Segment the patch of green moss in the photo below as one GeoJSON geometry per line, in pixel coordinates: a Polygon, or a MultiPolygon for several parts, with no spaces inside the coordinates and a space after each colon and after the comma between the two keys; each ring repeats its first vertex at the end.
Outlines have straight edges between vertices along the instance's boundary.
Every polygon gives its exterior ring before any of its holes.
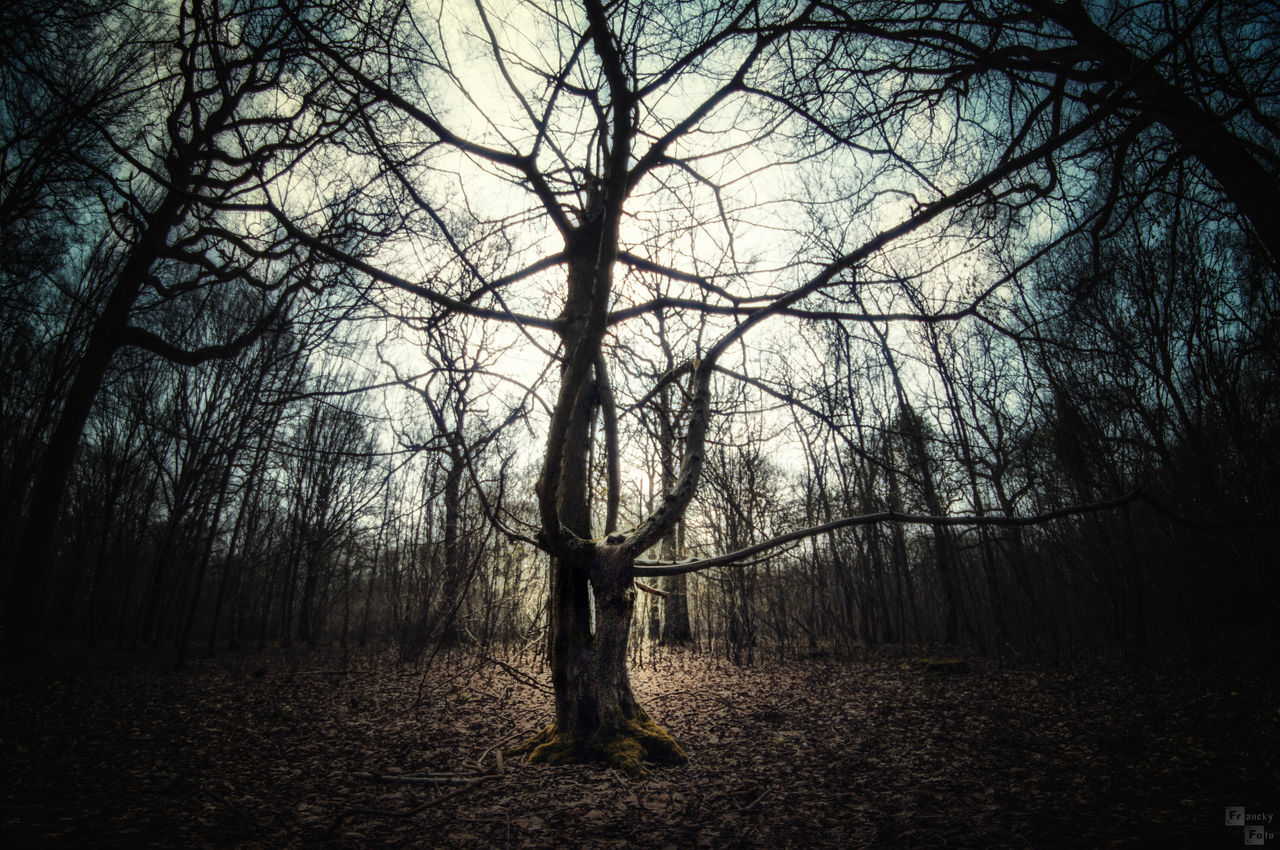
{"type": "Polygon", "coordinates": [[[674,765],[687,763],[688,757],[671,735],[641,711],[635,719],[625,719],[617,729],[599,731],[585,738],[560,731],[552,724],[515,749],[516,754],[527,753],[529,762],[546,764],[605,763],[622,770],[632,777],[642,777],[648,774],[641,763],[674,765]]]}

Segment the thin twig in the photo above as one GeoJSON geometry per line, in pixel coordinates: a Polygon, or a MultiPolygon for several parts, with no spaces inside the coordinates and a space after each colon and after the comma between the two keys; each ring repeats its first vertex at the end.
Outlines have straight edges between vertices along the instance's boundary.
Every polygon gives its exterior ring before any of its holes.
{"type": "Polygon", "coordinates": [[[759,803],[773,790],[773,786],[768,786],[757,796],[750,802],[744,806],[740,807],[739,811],[744,812],[748,811],[754,807],[759,803]]]}
{"type": "Polygon", "coordinates": [[[430,808],[447,802],[465,793],[483,782],[500,776],[496,773],[479,775],[469,781],[465,785],[427,801],[411,810],[399,812],[374,809],[350,809],[339,814],[330,828],[331,833],[336,832],[348,818],[358,816],[397,818],[403,818],[414,817],[430,808]]]}
{"type": "Polygon", "coordinates": [[[671,593],[668,591],[662,591],[636,580],[634,582],[639,589],[653,595],[663,598],[668,597],[671,593]]]}
{"type": "Polygon", "coordinates": [[[473,781],[477,775],[473,774],[437,774],[415,775],[386,775],[363,772],[352,772],[351,777],[358,779],[363,779],[382,784],[440,785],[465,785],[473,781]]]}
{"type": "Polygon", "coordinates": [[[521,684],[531,687],[544,693],[551,693],[552,689],[538,681],[528,674],[496,658],[489,656],[484,660],[498,667],[509,675],[521,684]]]}

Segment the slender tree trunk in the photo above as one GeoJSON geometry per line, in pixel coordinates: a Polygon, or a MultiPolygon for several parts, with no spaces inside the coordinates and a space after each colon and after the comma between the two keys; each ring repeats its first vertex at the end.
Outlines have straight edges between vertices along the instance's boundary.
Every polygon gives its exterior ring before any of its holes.
{"type": "Polygon", "coordinates": [[[220,620],[226,597],[226,593],[234,575],[239,571],[237,552],[240,536],[252,498],[250,492],[256,485],[261,463],[265,456],[266,438],[263,434],[259,439],[254,458],[246,479],[236,517],[230,536],[222,573],[219,581],[210,628],[206,657],[215,657],[220,620]]]}
{"type": "Polygon", "coordinates": [[[93,329],[44,454],[28,508],[26,524],[11,569],[6,590],[3,638],[7,653],[12,657],[28,657],[34,650],[42,612],[50,562],[56,548],[63,498],[86,422],[114,354],[121,345],[121,336],[155,255],[164,243],[178,208],[180,195],[171,191],[148,218],[146,228],[120,272],[93,329]]]}
{"type": "Polygon", "coordinates": [[[308,546],[304,558],[303,586],[298,608],[298,639],[314,648],[316,641],[316,626],[315,621],[317,603],[316,598],[320,578],[321,562],[326,556],[317,541],[308,546]]]}
{"type": "Polygon", "coordinates": [[[176,668],[185,667],[191,634],[197,614],[205,578],[211,558],[227,497],[229,493],[232,470],[238,453],[238,447],[232,450],[226,460],[227,465],[221,483],[217,500],[207,532],[199,564],[194,579],[194,584],[178,642],[176,668]]]}
{"type": "Polygon", "coordinates": [[[175,484],[171,515],[151,573],[135,633],[132,648],[136,649],[144,644],[152,644],[159,640],[159,624],[161,601],[170,563],[182,518],[186,511],[185,483],[181,480],[175,484]]]}
{"type": "MultiPolygon", "coordinates": [[[[683,574],[667,578],[666,586],[667,596],[663,598],[664,614],[661,639],[662,646],[686,646],[692,642],[692,633],[688,608],[687,577],[683,574]]],[[[676,436],[670,398],[670,388],[664,388],[660,394],[659,419],[663,494],[669,493],[674,489],[676,481],[676,436]]],[[[675,559],[683,548],[684,525],[683,520],[662,540],[661,554],[664,559],[675,559]]],[[[675,365],[668,354],[668,369],[675,365]]]]}
{"type": "Polygon", "coordinates": [[[665,591],[669,594],[663,599],[665,611],[662,627],[661,646],[686,646],[692,643],[692,631],[688,603],[688,579],[685,574],[667,577],[665,591]]]}
{"type": "Polygon", "coordinates": [[[379,560],[382,554],[382,538],[380,533],[371,561],[366,589],[358,646],[362,648],[366,647],[373,597],[378,574],[379,560]]]}
{"type": "Polygon", "coordinates": [[[259,653],[264,649],[270,625],[271,613],[277,581],[281,568],[278,564],[278,558],[269,556],[265,559],[265,586],[262,592],[261,601],[261,607],[259,611],[258,638],[257,646],[259,653]]]}
{"type": "Polygon", "coordinates": [[[342,576],[343,615],[340,639],[340,646],[342,650],[343,668],[347,666],[349,655],[349,639],[351,619],[351,583],[353,568],[352,558],[344,558],[342,576]]]}
{"type": "Polygon", "coordinates": [[[445,649],[457,646],[461,639],[458,618],[464,587],[464,567],[460,544],[461,484],[465,461],[460,450],[450,452],[450,467],[445,477],[444,498],[445,507],[443,534],[444,570],[441,604],[439,610],[438,641],[445,649]]]}
{"type": "MultiPolygon", "coordinates": [[[[873,329],[878,341],[891,377],[899,407],[898,420],[909,464],[917,475],[927,513],[939,517],[944,511],[937,490],[932,460],[924,436],[924,421],[911,405],[900,374],[897,359],[884,331],[873,325],[873,329]]],[[[957,644],[961,628],[960,596],[957,584],[957,558],[949,530],[945,526],[933,525],[932,529],[934,545],[935,569],[940,582],[944,612],[944,644],[957,644]]]]}

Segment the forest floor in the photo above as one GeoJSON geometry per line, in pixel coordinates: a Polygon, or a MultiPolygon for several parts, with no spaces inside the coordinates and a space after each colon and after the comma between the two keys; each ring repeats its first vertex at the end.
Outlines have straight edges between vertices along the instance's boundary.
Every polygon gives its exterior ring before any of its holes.
{"type": "MultiPolygon", "coordinates": [[[[498,755],[550,721],[545,674],[462,655],[436,660],[427,674],[369,656],[342,665],[337,655],[241,655],[195,663],[183,671],[165,670],[159,657],[102,654],[34,671],[4,671],[0,677],[0,842],[5,846],[307,847],[326,846],[698,848],[745,847],[1244,847],[1244,829],[1225,826],[1225,806],[1243,806],[1249,816],[1280,814],[1280,681],[1241,658],[1214,667],[1170,662],[1068,669],[971,662],[967,673],[930,675],[909,660],[845,661],[809,660],[739,668],[686,652],[657,657],[632,670],[637,695],[686,748],[692,761],[634,781],[609,768],[538,766],[498,755]],[[452,773],[439,787],[412,779],[452,773]]],[[[1274,844],[1280,820],[1264,826],[1274,844]]]]}

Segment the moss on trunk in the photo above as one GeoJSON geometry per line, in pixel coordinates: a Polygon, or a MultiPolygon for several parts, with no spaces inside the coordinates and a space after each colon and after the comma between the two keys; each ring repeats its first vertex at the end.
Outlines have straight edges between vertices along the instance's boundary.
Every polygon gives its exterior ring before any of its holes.
{"type": "Polygon", "coordinates": [[[688,758],[668,733],[648,716],[632,694],[626,663],[628,639],[634,610],[633,559],[626,551],[601,547],[583,551],[575,560],[563,557],[553,563],[549,649],[556,710],[555,722],[517,750],[529,754],[530,761],[552,764],[596,762],[611,764],[635,777],[645,773],[640,763],[681,764],[688,758]],[[594,608],[595,630],[590,629],[592,604],[594,608]]]}
{"type": "Polygon", "coordinates": [[[561,730],[553,723],[516,749],[516,753],[527,753],[530,763],[558,764],[581,763],[605,763],[624,771],[630,776],[638,778],[648,775],[642,763],[677,765],[686,763],[689,758],[668,732],[655,722],[640,708],[635,718],[625,718],[613,728],[601,729],[586,735],[561,730]]]}

